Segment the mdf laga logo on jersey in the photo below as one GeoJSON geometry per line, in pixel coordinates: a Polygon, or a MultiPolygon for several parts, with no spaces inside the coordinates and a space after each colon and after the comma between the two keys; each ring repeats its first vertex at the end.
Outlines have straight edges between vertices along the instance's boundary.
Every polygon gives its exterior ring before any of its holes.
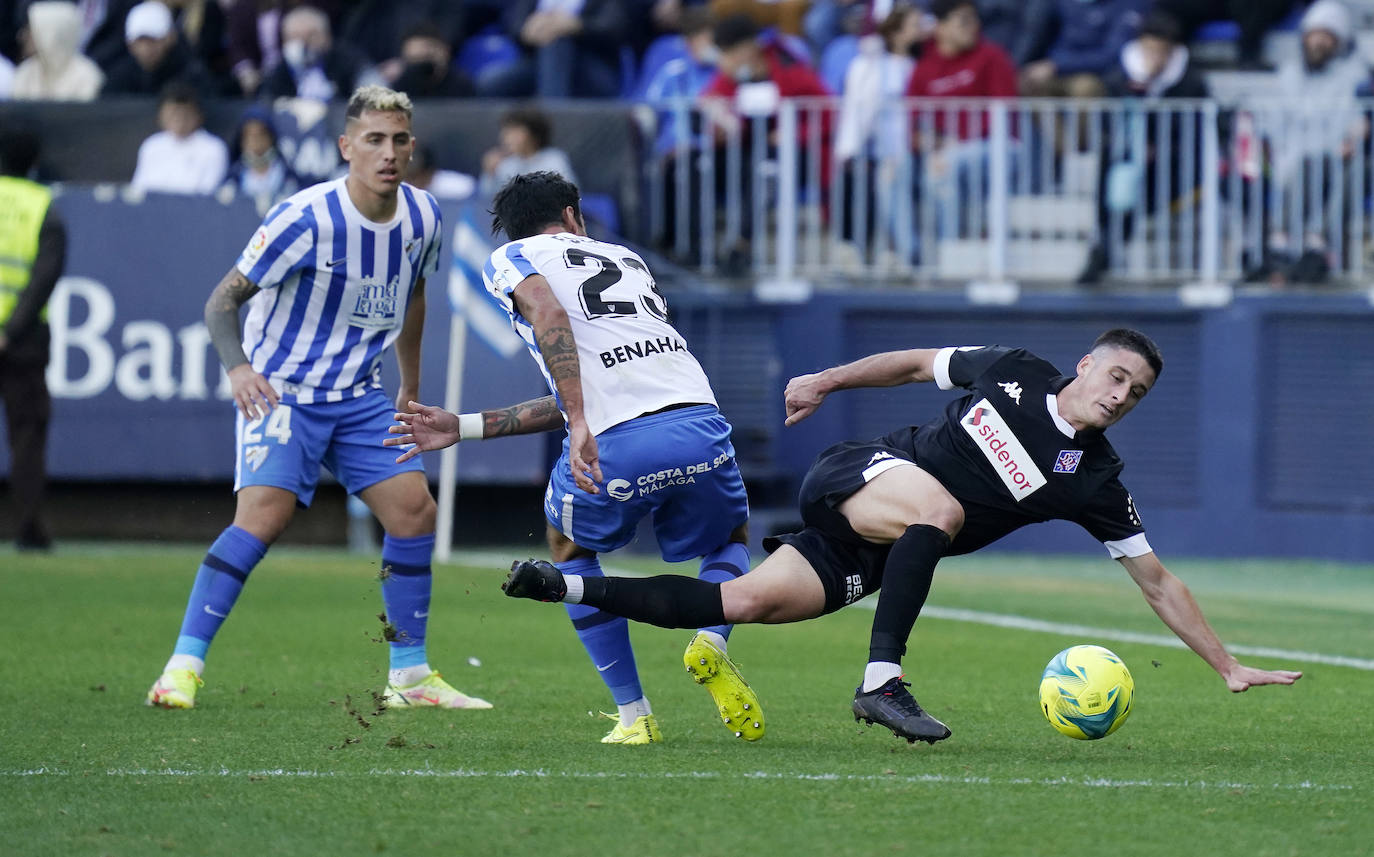
{"type": "Polygon", "coordinates": [[[372,278],[363,279],[349,321],[350,325],[366,328],[389,328],[394,326],[397,318],[400,292],[400,279],[398,275],[385,283],[372,278]]]}
{"type": "Polygon", "coordinates": [[[1030,495],[1045,485],[1047,480],[1003,418],[985,397],[973,406],[960,421],[961,426],[982,453],[1013,497],[1019,501],[1030,495]]]}

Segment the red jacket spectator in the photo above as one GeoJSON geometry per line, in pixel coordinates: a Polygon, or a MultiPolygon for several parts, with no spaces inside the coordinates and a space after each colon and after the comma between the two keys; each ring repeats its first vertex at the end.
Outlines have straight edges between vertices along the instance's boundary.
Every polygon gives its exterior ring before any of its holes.
{"type": "MultiPolygon", "coordinates": [[[[796,59],[790,52],[775,44],[769,44],[762,48],[763,57],[768,66],[768,78],[776,84],[781,97],[826,96],[831,94],[814,70],[796,59]]],[[[739,84],[735,78],[718,72],[701,93],[702,97],[721,97],[732,98],[736,95],[739,84]]]]}
{"type": "MultiPolygon", "coordinates": [[[[766,63],[767,77],[777,88],[779,98],[829,96],[830,92],[813,69],[800,61],[784,48],[776,44],[764,44],[760,48],[761,63],[766,63]]],[[[701,94],[702,98],[718,97],[734,100],[741,84],[736,76],[721,71],[712,78],[701,94]]],[[[823,164],[828,165],[831,118],[829,109],[820,114],[822,147],[827,156],[823,164]]],[[[799,116],[798,133],[804,147],[810,139],[809,126],[815,111],[803,110],[799,116]]],[[[770,132],[776,128],[776,119],[769,119],[770,132]]],[[[761,83],[766,79],[758,75],[751,83],[761,83]]]]}
{"type": "MultiPolygon", "coordinates": [[[[907,97],[957,98],[1013,97],[1017,95],[1016,71],[1010,58],[1003,49],[981,37],[971,50],[951,56],[942,56],[933,38],[926,42],[906,90],[907,97]]],[[[963,109],[958,111],[957,138],[986,137],[988,133],[986,111],[976,111],[978,125],[973,127],[974,111],[963,109]]],[[[937,135],[946,136],[947,111],[936,110],[933,117],[933,125],[937,135]]],[[[917,129],[922,127],[918,119],[917,129]]]]}

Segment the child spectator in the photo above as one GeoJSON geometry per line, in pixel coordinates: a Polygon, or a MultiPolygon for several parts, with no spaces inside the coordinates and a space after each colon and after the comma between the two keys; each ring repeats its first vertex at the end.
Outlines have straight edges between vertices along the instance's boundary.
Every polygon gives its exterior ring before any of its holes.
{"type": "Polygon", "coordinates": [[[552,127],[547,115],[535,108],[515,108],[503,115],[500,121],[499,144],[484,155],[480,189],[484,196],[492,196],[516,175],[539,171],[557,172],[570,182],[578,183],[567,155],[560,149],[552,147],[552,127]]]}
{"type": "Polygon", "coordinates": [[[131,185],[139,190],[186,194],[211,194],[222,184],[227,171],[228,150],[224,142],[203,128],[203,114],[196,92],[186,84],[176,83],[169,86],[159,100],[158,121],[162,130],[150,136],[140,145],[137,162],[131,185]]]}

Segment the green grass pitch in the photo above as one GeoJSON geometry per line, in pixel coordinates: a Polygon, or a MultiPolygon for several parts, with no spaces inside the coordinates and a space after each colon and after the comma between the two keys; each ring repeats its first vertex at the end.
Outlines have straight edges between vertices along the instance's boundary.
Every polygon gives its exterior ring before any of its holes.
{"type": "MultiPolygon", "coordinates": [[[[201,549],[90,545],[39,557],[0,552],[0,855],[348,855],[352,854],[611,855],[1178,855],[1353,855],[1374,853],[1374,568],[1297,562],[1173,562],[1227,643],[1354,658],[1351,667],[1262,653],[1241,658],[1255,665],[1304,669],[1299,684],[1233,695],[1196,655],[1172,647],[940,618],[960,609],[1162,636],[1168,634],[1115,563],[1102,559],[982,555],[943,562],[929,603],[940,610],[918,621],[907,669],[918,699],[955,731],[945,743],[911,746],[880,729],[856,725],[847,709],[865,657],[871,611],[858,607],[795,626],[737,628],[730,651],[763,699],[769,733],[755,745],[735,740],[716,719],[708,694],[690,682],[680,661],[689,632],[634,627],[640,670],[666,740],[656,747],[606,747],[597,742],[610,724],[594,714],[612,707],[560,607],[503,598],[499,553],[437,568],[429,660],[459,687],[493,701],[495,711],[375,713],[370,694],[382,688],[386,661],[374,560],[324,550],[277,549],[260,565],[214,647],[197,710],[173,713],[143,707],[143,695],[169,653],[201,549]],[[1124,657],[1136,680],[1135,709],[1119,732],[1100,742],[1074,742],[1055,733],[1036,710],[1041,668],[1057,650],[1080,641],[1102,643],[1124,657]]],[[[608,565],[652,572],[652,560],[616,557],[608,565]]]]}

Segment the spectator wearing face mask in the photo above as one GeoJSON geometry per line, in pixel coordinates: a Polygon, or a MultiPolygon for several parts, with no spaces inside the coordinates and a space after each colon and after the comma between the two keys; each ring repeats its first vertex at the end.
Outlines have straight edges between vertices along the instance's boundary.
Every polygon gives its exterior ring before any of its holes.
{"type": "Polygon", "coordinates": [[[110,70],[103,92],[109,94],[157,95],[172,83],[180,83],[192,87],[201,98],[214,94],[213,82],[205,68],[193,55],[175,27],[170,9],[157,0],[148,0],[131,8],[125,22],[127,56],[110,70]]]}
{"type": "Polygon", "coordinates": [[[277,135],[271,112],[265,107],[254,105],[245,111],[230,147],[230,164],[226,183],[237,193],[255,199],[263,209],[296,192],[302,184],[279,150],[277,135]]]}
{"type": "Polygon", "coordinates": [[[400,70],[391,86],[397,90],[405,92],[412,98],[451,98],[472,96],[473,92],[472,82],[453,66],[452,52],[438,27],[431,22],[423,22],[408,30],[401,43],[400,70]]]}
{"type": "Polygon", "coordinates": [[[73,3],[44,0],[28,7],[29,30],[35,51],[34,55],[23,61],[14,73],[13,96],[16,100],[73,101],[88,101],[94,99],[101,89],[105,77],[96,64],[81,54],[78,49],[81,25],[78,9],[73,3]]]}
{"type": "Polygon", "coordinates": [[[281,60],[267,75],[258,94],[268,97],[300,97],[326,101],[346,97],[360,85],[382,82],[358,53],[346,45],[334,43],[329,17],[322,11],[312,6],[299,6],[286,13],[282,18],[281,33],[281,60]]]}

